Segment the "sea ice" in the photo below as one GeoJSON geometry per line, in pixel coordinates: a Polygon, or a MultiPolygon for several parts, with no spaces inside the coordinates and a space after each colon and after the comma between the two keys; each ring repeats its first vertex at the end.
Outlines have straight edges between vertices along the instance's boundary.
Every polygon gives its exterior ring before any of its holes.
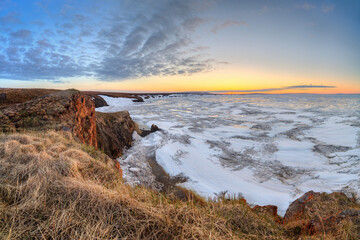
{"type": "Polygon", "coordinates": [[[360,95],[354,95],[237,95],[229,96],[207,95],[203,96],[188,95],[179,97],[151,98],[142,103],[133,103],[130,99],[112,98],[103,96],[110,106],[96,109],[103,112],[129,111],[132,118],[139,123],[146,125],[156,124],[162,130],[142,138],[134,135],[135,143],[119,160],[123,168],[125,181],[131,184],[147,184],[159,188],[153,176],[143,177],[152,173],[147,159],[152,156],[172,177],[181,174],[189,179],[182,186],[193,190],[205,197],[214,197],[220,192],[227,191],[228,194],[242,194],[250,203],[264,205],[269,204],[278,205],[280,214],[284,214],[290,202],[309,190],[330,192],[335,191],[353,192],[360,196],[360,113],[360,95]]]}

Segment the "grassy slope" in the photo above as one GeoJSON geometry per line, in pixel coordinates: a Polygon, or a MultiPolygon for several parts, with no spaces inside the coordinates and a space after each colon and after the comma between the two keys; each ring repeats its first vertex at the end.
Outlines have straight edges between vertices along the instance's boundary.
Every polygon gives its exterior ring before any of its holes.
{"type": "MultiPolygon", "coordinates": [[[[71,136],[65,133],[52,132],[0,135],[0,239],[25,239],[29,238],[44,239],[116,239],[120,238],[133,239],[289,239],[294,233],[285,227],[275,222],[272,216],[262,214],[258,215],[240,200],[226,200],[215,202],[206,202],[196,198],[186,201],[176,200],[170,196],[166,196],[141,187],[134,188],[124,185],[110,158],[90,147],[75,142],[71,136]]],[[[336,236],[340,239],[350,238],[354,232],[351,227],[345,226],[332,235],[320,236],[318,238],[332,239],[336,236]]]]}

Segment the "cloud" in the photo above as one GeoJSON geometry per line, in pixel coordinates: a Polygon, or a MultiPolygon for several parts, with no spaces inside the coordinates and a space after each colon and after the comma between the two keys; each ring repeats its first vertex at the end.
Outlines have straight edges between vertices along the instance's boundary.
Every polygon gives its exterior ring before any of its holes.
{"type": "MultiPolygon", "coordinates": [[[[302,4],[304,5],[296,5],[296,8],[307,10],[317,9],[317,6],[312,4],[306,3],[302,4]]],[[[323,5],[320,7],[319,5],[319,8],[322,12],[327,13],[333,11],[335,8],[335,6],[331,4],[332,5],[323,5]]]]}
{"type": "Polygon", "coordinates": [[[51,47],[43,44],[39,42],[32,48],[26,50],[23,48],[7,48],[7,56],[3,57],[2,63],[0,60],[0,78],[20,80],[32,80],[41,79],[57,81],[59,77],[68,77],[86,75],[82,68],[68,56],[60,53],[51,52],[51,47]]]}
{"type": "Polygon", "coordinates": [[[42,21],[38,20],[35,20],[30,23],[36,25],[40,26],[44,26],[46,24],[42,21]]]}
{"type": "Polygon", "coordinates": [[[22,29],[11,33],[10,36],[14,38],[27,38],[31,37],[31,33],[30,31],[25,29],[22,29]]]}
{"type": "Polygon", "coordinates": [[[0,10],[5,10],[11,8],[11,7],[16,5],[17,3],[12,0],[1,0],[0,3],[0,10]]]}
{"type": "MultiPolygon", "coordinates": [[[[44,15],[53,21],[46,21],[46,26],[39,15],[29,21],[35,27],[30,30],[20,29],[4,32],[6,44],[0,45],[0,78],[25,80],[46,79],[53,81],[66,77],[91,76],[103,81],[120,81],[130,79],[153,76],[189,75],[213,69],[218,62],[206,56],[206,47],[195,44],[193,39],[197,29],[208,20],[198,17],[198,13],[208,6],[209,0],[179,0],[143,1],[135,0],[122,2],[115,0],[108,0],[106,4],[100,4],[96,1],[90,0],[82,12],[77,11],[78,6],[63,5],[62,7],[53,7],[51,1],[40,1],[35,4],[44,15]]],[[[16,15],[12,14],[1,20],[16,23],[16,15]]],[[[235,21],[227,23],[229,25],[237,25],[235,21]]]]}
{"type": "Polygon", "coordinates": [[[336,86],[332,86],[318,85],[294,85],[296,86],[291,86],[284,88],[287,89],[304,89],[319,88],[336,88],[336,86]]]}
{"type": "Polygon", "coordinates": [[[269,92],[286,90],[297,89],[305,90],[314,89],[325,89],[336,88],[336,86],[318,85],[295,85],[293,86],[289,86],[278,88],[271,88],[261,89],[243,90],[230,90],[220,91],[216,91],[214,92],[222,93],[229,92],[248,93],[254,93],[269,92]]]}
{"type": "Polygon", "coordinates": [[[10,33],[8,39],[11,46],[23,45],[27,45],[32,42],[33,37],[32,36],[32,32],[26,29],[21,29],[10,33]]]}
{"type": "Polygon", "coordinates": [[[336,8],[335,7],[334,5],[323,5],[322,8],[321,8],[323,12],[327,13],[332,11],[336,8]]]}
{"type": "MultiPolygon", "coordinates": [[[[193,5],[194,1],[181,0],[174,0],[170,1],[164,1],[164,4],[149,14],[145,12],[141,12],[141,18],[137,17],[132,27],[126,31],[122,44],[117,44],[113,42],[109,42],[109,47],[96,71],[97,76],[103,80],[110,81],[155,76],[190,75],[195,73],[209,70],[213,68],[215,61],[210,59],[204,58],[200,53],[204,48],[195,45],[192,40],[192,33],[203,23],[207,21],[205,19],[194,17],[195,10],[193,5]],[[195,47],[196,51],[192,51],[195,47]]],[[[198,4],[203,1],[195,1],[198,4]]]]}
{"type": "Polygon", "coordinates": [[[315,9],[316,7],[316,5],[308,4],[309,3],[305,3],[302,5],[296,5],[296,8],[308,10],[315,9]]]}
{"type": "Polygon", "coordinates": [[[242,26],[247,25],[247,22],[243,21],[239,22],[240,21],[230,20],[226,20],[226,21],[219,25],[214,26],[212,30],[212,32],[216,34],[219,30],[230,27],[231,26],[242,26]]]}
{"type": "Polygon", "coordinates": [[[11,12],[6,15],[2,17],[0,17],[0,24],[3,25],[8,25],[13,26],[13,25],[22,23],[22,22],[19,18],[19,14],[16,12],[11,12]]]}
{"type": "Polygon", "coordinates": [[[183,21],[182,26],[186,29],[191,31],[195,31],[199,26],[207,21],[206,19],[200,18],[194,17],[196,18],[191,18],[184,20],[184,23],[183,21]]]}

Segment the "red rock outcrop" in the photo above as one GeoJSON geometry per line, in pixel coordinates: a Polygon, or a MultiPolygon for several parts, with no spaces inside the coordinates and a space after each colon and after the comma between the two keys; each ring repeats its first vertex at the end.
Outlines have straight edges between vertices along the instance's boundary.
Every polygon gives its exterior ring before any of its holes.
{"type": "Polygon", "coordinates": [[[73,101],[71,101],[70,109],[74,112],[75,116],[74,117],[73,134],[79,138],[81,142],[86,143],[93,146],[97,149],[98,140],[97,142],[96,126],[95,105],[93,101],[89,97],[78,94],[73,96],[73,101]]]}

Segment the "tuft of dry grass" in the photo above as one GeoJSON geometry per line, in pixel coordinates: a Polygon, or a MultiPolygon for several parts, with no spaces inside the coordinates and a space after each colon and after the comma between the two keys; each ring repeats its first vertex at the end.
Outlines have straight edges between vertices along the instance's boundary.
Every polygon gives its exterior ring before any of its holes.
{"type": "MultiPolygon", "coordinates": [[[[228,199],[223,198],[217,201],[205,201],[193,194],[189,193],[190,198],[186,201],[181,201],[173,197],[152,191],[143,187],[132,188],[124,184],[111,159],[101,152],[75,141],[69,133],[49,131],[51,132],[0,135],[0,239],[227,239],[289,239],[285,227],[279,224],[270,216],[255,213],[245,202],[238,198],[228,199]]],[[[344,225],[342,229],[347,232],[354,230],[354,226],[350,223],[344,225]]]]}

